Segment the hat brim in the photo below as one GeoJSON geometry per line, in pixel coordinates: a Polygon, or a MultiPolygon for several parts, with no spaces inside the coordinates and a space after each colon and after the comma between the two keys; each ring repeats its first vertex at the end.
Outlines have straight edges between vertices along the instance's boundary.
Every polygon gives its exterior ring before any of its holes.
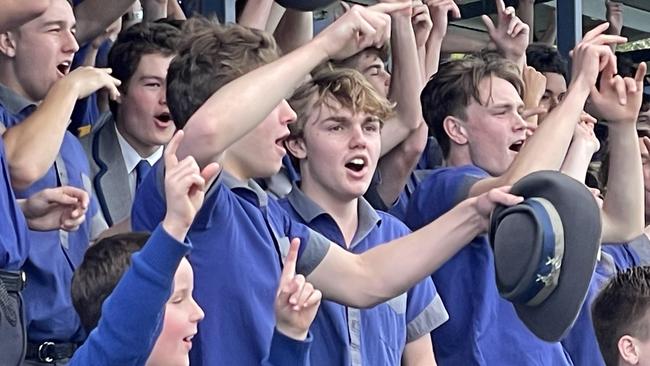
{"type": "Polygon", "coordinates": [[[581,183],[576,180],[556,171],[539,171],[524,177],[511,188],[511,193],[526,198],[541,197],[551,202],[557,210],[562,222],[565,241],[564,256],[557,287],[544,302],[536,306],[514,303],[515,310],[524,324],[538,337],[549,342],[556,342],[563,338],[575,321],[583,303],[595,268],[597,256],[600,247],[601,227],[600,210],[591,192],[581,183]]]}

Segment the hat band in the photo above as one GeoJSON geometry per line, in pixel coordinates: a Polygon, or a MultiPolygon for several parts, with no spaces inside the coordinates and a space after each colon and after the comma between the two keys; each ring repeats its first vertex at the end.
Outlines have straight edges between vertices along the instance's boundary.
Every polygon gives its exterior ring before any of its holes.
{"type": "Polygon", "coordinates": [[[523,203],[531,208],[541,224],[542,230],[542,242],[541,254],[532,278],[528,278],[529,284],[518,294],[514,294],[511,300],[531,306],[535,306],[541,304],[556,288],[559,280],[564,252],[564,233],[561,219],[559,215],[552,204],[546,199],[537,197],[526,199],[523,203]]]}

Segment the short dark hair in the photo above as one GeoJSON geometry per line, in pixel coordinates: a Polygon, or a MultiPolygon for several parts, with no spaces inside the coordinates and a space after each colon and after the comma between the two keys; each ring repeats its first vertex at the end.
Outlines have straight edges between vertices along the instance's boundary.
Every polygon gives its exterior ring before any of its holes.
{"type": "Polygon", "coordinates": [[[599,293],[592,306],[592,320],[601,352],[607,366],[616,366],[619,356],[617,344],[622,336],[629,335],[644,341],[650,338],[650,328],[644,319],[650,309],[650,267],[634,267],[616,274],[599,293]]]}
{"type": "MultiPolygon", "coordinates": [[[[119,90],[126,91],[131,77],[135,72],[143,56],[151,54],[160,54],[164,56],[171,56],[176,53],[176,49],[181,33],[180,29],[172,25],[161,22],[144,22],[136,24],[121,32],[110,50],[108,56],[107,66],[112,69],[112,76],[116,78],[122,82],[119,90]]],[[[117,116],[117,103],[111,101],[110,105],[112,114],[117,116]]]]}
{"type": "Polygon", "coordinates": [[[538,72],[545,73],[554,73],[561,74],[567,81],[568,75],[568,62],[559,52],[555,47],[540,43],[533,43],[528,46],[526,51],[527,65],[535,68],[538,72]]]}
{"type": "Polygon", "coordinates": [[[151,234],[134,232],[114,235],[103,239],[90,247],[86,252],[82,263],[74,273],[72,281],[72,301],[75,308],[80,317],[82,325],[87,333],[96,327],[101,315],[101,308],[104,301],[111,293],[131,263],[131,257],[133,253],[140,250],[149,238],[151,234]]]}
{"type": "Polygon", "coordinates": [[[483,57],[479,55],[469,55],[462,59],[453,59],[442,63],[438,71],[428,82],[422,92],[420,97],[424,119],[442,149],[443,155],[447,157],[451,147],[449,137],[444,129],[443,123],[446,117],[454,116],[462,119],[466,119],[466,109],[472,99],[482,104],[479,86],[484,78],[492,76],[503,79],[512,84],[521,96],[524,88],[517,66],[512,62],[500,57],[483,57]]]}
{"type": "Polygon", "coordinates": [[[171,114],[177,128],[181,129],[201,105],[214,93],[224,85],[258,67],[276,60],[280,55],[274,38],[266,32],[233,24],[221,25],[217,21],[199,17],[194,17],[186,21],[176,57],[172,61],[169,68],[167,80],[167,99],[171,114]]]}

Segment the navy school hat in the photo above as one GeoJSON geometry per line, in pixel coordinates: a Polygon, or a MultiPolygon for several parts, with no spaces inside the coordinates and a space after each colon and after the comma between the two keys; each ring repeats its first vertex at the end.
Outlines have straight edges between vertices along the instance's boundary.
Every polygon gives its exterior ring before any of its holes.
{"type": "Polygon", "coordinates": [[[497,287],[501,296],[512,303],[519,317],[531,332],[545,341],[554,342],[561,340],[571,327],[576,319],[586,295],[595,266],[598,252],[600,248],[601,226],[600,210],[592,194],[581,182],[556,171],[539,171],[526,176],[512,186],[511,193],[525,198],[522,203],[509,207],[499,206],[492,212],[489,237],[494,254],[497,287]]]}

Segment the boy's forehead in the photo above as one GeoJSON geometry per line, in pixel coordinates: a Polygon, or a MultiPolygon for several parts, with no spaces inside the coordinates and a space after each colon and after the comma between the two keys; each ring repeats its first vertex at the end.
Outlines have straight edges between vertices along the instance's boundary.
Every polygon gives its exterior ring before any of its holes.
{"type": "Polygon", "coordinates": [[[33,27],[37,28],[51,23],[61,23],[71,27],[75,25],[76,22],[72,6],[67,0],[52,0],[46,11],[38,17],[20,27],[21,30],[28,29],[33,27]]]}
{"type": "MultiPolygon", "coordinates": [[[[479,95],[481,99],[480,104],[485,107],[489,107],[494,105],[507,104],[513,104],[517,106],[523,104],[522,99],[514,85],[508,81],[502,78],[494,76],[487,76],[479,84],[479,95]]],[[[473,99],[472,102],[476,102],[473,99]]]]}

